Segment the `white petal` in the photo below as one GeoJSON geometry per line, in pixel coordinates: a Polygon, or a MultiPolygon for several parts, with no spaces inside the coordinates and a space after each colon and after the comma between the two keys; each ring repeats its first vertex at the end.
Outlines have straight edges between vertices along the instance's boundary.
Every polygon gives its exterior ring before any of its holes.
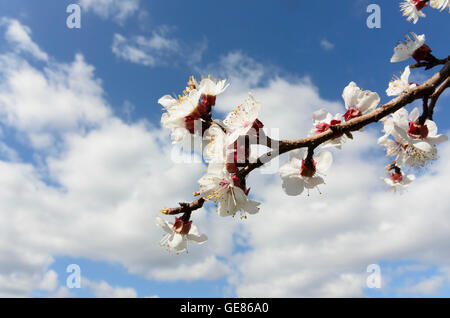
{"type": "Polygon", "coordinates": [[[289,177],[281,179],[283,180],[282,187],[286,194],[290,196],[294,196],[298,195],[302,193],[304,189],[304,182],[302,178],[298,177],[289,177]]]}
{"type": "Polygon", "coordinates": [[[199,235],[195,235],[190,233],[188,234],[187,235],[187,239],[192,242],[197,244],[201,244],[207,241],[208,239],[207,235],[203,234],[199,235]]]}
{"type": "Polygon", "coordinates": [[[409,120],[414,122],[415,121],[419,118],[420,114],[420,112],[418,108],[416,106],[411,112],[409,115],[409,120]]]}
{"type": "Polygon", "coordinates": [[[428,130],[428,135],[429,137],[434,136],[436,136],[438,131],[436,123],[434,121],[426,119],[425,124],[427,126],[428,130]]]}
{"type": "Polygon", "coordinates": [[[182,252],[182,251],[186,250],[186,240],[184,236],[180,234],[176,233],[168,240],[168,242],[169,248],[178,252],[182,252]]]}
{"type": "Polygon", "coordinates": [[[296,149],[292,151],[289,152],[289,161],[291,161],[294,159],[296,159],[301,160],[305,158],[307,154],[307,149],[305,148],[299,148],[301,149],[296,149]]]}
{"type": "Polygon", "coordinates": [[[168,108],[172,107],[173,106],[177,103],[177,100],[171,96],[170,95],[166,95],[162,97],[158,100],[158,103],[162,105],[163,107],[168,108]]]}
{"type": "Polygon", "coordinates": [[[322,122],[326,122],[327,120],[331,118],[331,114],[325,109],[321,109],[319,110],[314,112],[312,118],[313,116],[313,122],[314,124],[322,122]]]}
{"type": "Polygon", "coordinates": [[[161,227],[164,231],[170,234],[174,233],[173,232],[171,227],[170,224],[161,217],[159,216],[157,216],[156,219],[157,225],[161,227]]]}
{"type": "Polygon", "coordinates": [[[429,142],[423,141],[418,141],[413,143],[413,146],[420,150],[424,151],[425,152],[431,152],[433,151],[433,147],[429,142]]]}
{"type": "Polygon", "coordinates": [[[439,135],[428,137],[427,136],[426,141],[431,143],[432,144],[438,144],[444,142],[448,140],[448,137],[446,135],[440,134],[439,135]]]}
{"type": "Polygon", "coordinates": [[[317,171],[321,173],[323,173],[327,171],[331,165],[333,161],[333,159],[332,154],[328,151],[322,151],[315,156],[315,161],[317,162],[316,167],[317,171]]]}
{"type": "Polygon", "coordinates": [[[319,176],[315,176],[310,178],[305,178],[304,180],[304,184],[305,188],[310,189],[312,189],[321,184],[324,184],[325,182],[323,178],[319,176]]]}

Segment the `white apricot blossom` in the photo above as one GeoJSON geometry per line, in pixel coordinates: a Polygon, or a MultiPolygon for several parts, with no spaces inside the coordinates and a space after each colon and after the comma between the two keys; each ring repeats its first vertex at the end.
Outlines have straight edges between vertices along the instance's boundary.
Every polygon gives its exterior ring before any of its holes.
{"type": "Polygon", "coordinates": [[[244,104],[238,106],[236,109],[229,113],[224,121],[225,126],[229,131],[230,136],[229,138],[230,142],[233,142],[239,138],[239,136],[243,136],[247,134],[252,129],[257,130],[263,127],[262,123],[257,119],[261,111],[262,107],[260,102],[256,100],[252,94],[248,92],[248,97],[244,104]]]}
{"type": "Polygon", "coordinates": [[[156,219],[157,225],[161,227],[166,233],[160,242],[160,245],[166,247],[169,251],[173,251],[178,254],[187,251],[187,242],[193,242],[191,243],[201,244],[207,241],[208,237],[204,234],[200,235],[196,226],[192,224],[192,221],[185,222],[180,218],[175,217],[175,221],[173,224],[168,222],[162,218],[158,216],[156,219]]]}
{"type": "Polygon", "coordinates": [[[426,16],[422,11],[423,8],[427,5],[425,0],[404,0],[400,5],[400,12],[401,10],[403,16],[407,17],[407,21],[412,22],[415,24],[418,22],[419,18],[425,18],[426,16]]]}
{"type": "Polygon", "coordinates": [[[383,120],[384,128],[385,135],[378,139],[378,143],[385,147],[389,156],[396,156],[396,160],[399,167],[407,165],[414,166],[424,166],[427,162],[432,161],[437,159],[437,150],[436,145],[444,141],[449,140],[447,136],[441,134],[437,134],[437,126],[433,121],[427,119],[423,125],[418,124],[419,112],[418,108],[414,108],[409,115],[406,109],[402,108],[383,120]],[[391,134],[394,140],[388,138],[391,134]]]}
{"type": "Polygon", "coordinates": [[[211,96],[210,98],[214,97],[214,102],[216,96],[224,92],[229,86],[230,85],[226,83],[226,79],[222,80],[218,80],[212,79],[209,77],[205,78],[203,78],[200,83],[198,89],[206,96],[211,96]]]}
{"type": "Polygon", "coordinates": [[[235,175],[230,174],[226,169],[224,164],[219,163],[209,163],[207,174],[202,177],[199,181],[200,187],[200,195],[207,200],[212,200],[218,204],[217,211],[219,215],[224,217],[229,216],[235,216],[239,210],[241,214],[245,219],[246,213],[255,214],[259,212],[259,207],[260,203],[249,199],[247,195],[249,190],[245,188],[245,184],[235,175]]]}
{"type": "Polygon", "coordinates": [[[199,102],[200,97],[202,93],[198,90],[193,90],[175,102],[166,95],[160,99],[162,106],[167,105],[167,112],[163,113],[161,119],[161,124],[163,127],[171,130],[171,136],[174,144],[180,142],[187,136],[194,133],[196,130],[201,130],[201,121],[200,119],[206,110],[199,102]]]}
{"type": "Polygon", "coordinates": [[[376,92],[372,92],[368,90],[363,90],[358,87],[355,82],[350,82],[344,89],[342,94],[347,112],[343,115],[346,121],[356,118],[373,110],[377,107],[380,101],[380,97],[376,92]]]}
{"type": "Polygon", "coordinates": [[[282,180],[283,181],[282,186],[286,194],[292,196],[300,195],[306,187],[307,190],[315,188],[319,185],[326,183],[322,177],[332,164],[332,154],[328,151],[323,151],[314,156],[313,157],[311,163],[306,159],[307,155],[307,150],[303,148],[292,151],[289,153],[288,162],[279,169],[279,173],[282,180]]]}
{"type": "MultiPolygon", "coordinates": [[[[309,136],[314,136],[318,134],[322,133],[328,130],[332,126],[341,124],[342,114],[339,113],[334,116],[329,113],[326,109],[321,109],[314,112],[312,118],[313,116],[313,129],[310,131],[309,136]]],[[[346,138],[343,134],[342,136],[338,136],[323,143],[321,148],[331,147],[335,147],[341,149],[343,144],[346,142],[346,138]]]]}
{"type": "Polygon", "coordinates": [[[394,53],[390,61],[391,63],[400,62],[405,60],[411,57],[415,58],[418,63],[419,61],[420,55],[422,48],[429,48],[424,44],[426,39],[424,34],[418,36],[415,32],[411,32],[405,35],[405,40],[397,45],[394,49],[394,53]]]}
{"type": "Polygon", "coordinates": [[[401,172],[394,172],[390,173],[389,177],[382,178],[385,183],[390,186],[390,191],[396,192],[402,190],[404,190],[409,184],[415,180],[415,175],[411,174],[406,176],[401,172]]]}
{"type": "Polygon", "coordinates": [[[436,9],[442,11],[446,9],[446,7],[449,11],[450,13],[450,0],[430,0],[430,7],[434,9],[436,9]]]}
{"type": "Polygon", "coordinates": [[[397,96],[399,95],[407,89],[412,88],[418,86],[414,83],[409,83],[410,70],[409,66],[406,66],[400,78],[394,78],[391,82],[390,80],[389,85],[385,93],[389,96],[397,96]]]}
{"type": "Polygon", "coordinates": [[[210,141],[206,146],[204,151],[207,162],[213,162],[224,163],[226,162],[227,146],[230,144],[228,140],[229,140],[228,136],[220,126],[216,124],[212,124],[204,134],[204,139],[210,141]]]}

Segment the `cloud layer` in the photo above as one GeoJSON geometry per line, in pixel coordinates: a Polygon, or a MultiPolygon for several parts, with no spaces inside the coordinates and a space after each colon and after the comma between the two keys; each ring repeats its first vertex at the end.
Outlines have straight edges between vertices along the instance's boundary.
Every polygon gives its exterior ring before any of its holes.
{"type": "MultiPolygon", "coordinates": [[[[15,132],[16,140],[39,160],[24,160],[6,138],[1,137],[3,158],[0,163],[0,295],[27,296],[41,290],[64,296],[71,295],[64,287],[58,285],[56,273],[49,268],[57,256],[79,257],[122,264],[131,273],[150,279],[164,281],[189,281],[226,279],[237,295],[249,297],[260,296],[364,296],[367,265],[384,261],[412,260],[426,264],[436,264],[442,267],[442,274],[409,288],[419,293],[428,293],[438,290],[447,280],[446,268],[450,260],[446,244],[449,238],[450,218],[445,184],[449,181],[450,164],[443,159],[431,167],[426,175],[419,178],[407,193],[397,196],[387,193],[379,181],[385,162],[376,144],[377,133],[374,128],[355,134],[355,140],[345,145],[343,152],[334,152],[335,162],[326,178],[327,184],[317,192],[311,192],[310,196],[288,197],[282,192],[281,182],[276,174],[252,173],[248,183],[255,198],[263,202],[260,213],[243,222],[237,219],[221,219],[215,213],[195,212],[194,221],[211,238],[205,245],[192,247],[188,255],[179,256],[169,255],[157,244],[163,233],[156,227],[154,219],[162,207],[176,205],[178,201],[190,200],[205,167],[199,163],[175,163],[167,159],[174,155],[167,132],[144,121],[126,123],[115,116],[105,97],[101,81],[95,74],[95,69],[80,53],[70,62],[55,62],[30,39],[31,30],[14,20],[4,20],[7,40],[11,26],[26,33],[12,36],[11,50],[0,56],[0,121],[5,128],[15,132]],[[46,64],[40,69],[25,59],[30,54],[46,64]]],[[[260,64],[241,52],[232,52],[198,71],[228,76],[233,86],[219,99],[215,110],[225,113],[242,102],[250,89],[263,104],[262,119],[271,135],[271,128],[279,128],[279,138],[304,137],[310,129],[312,112],[323,107],[335,113],[343,110],[342,102],[324,100],[316,86],[307,77],[281,76],[275,67],[260,64]]],[[[138,295],[134,288],[112,287],[109,283],[84,280],[94,294],[103,297],[138,295]]],[[[168,46],[168,42],[137,37],[130,42],[159,50],[168,46]]],[[[440,147],[442,159],[450,156],[450,146],[440,147]]]]}

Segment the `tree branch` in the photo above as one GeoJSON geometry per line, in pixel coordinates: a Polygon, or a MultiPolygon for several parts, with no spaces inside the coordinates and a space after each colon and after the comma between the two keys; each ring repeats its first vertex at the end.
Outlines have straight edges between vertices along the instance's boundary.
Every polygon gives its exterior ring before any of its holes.
{"type": "Polygon", "coordinates": [[[448,77],[442,84],[439,88],[435,90],[435,91],[430,97],[430,103],[428,107],[428,112],[429,116],[428,116],[430,120],[433,120],[434,109],[437,102],[437,101],[442,93],[448,88],[450,87],[450,77],[448,77]]]}
{"type": "MultiPolygon", "coordinates": [[[[291,150],[308,147],[308,155],[312,156],[314,149],[325,142],[343,134],[351,135],[351,131],[356,131],[372,123],[377,122],[383,118],[418,99],[422,99],[430,97],[431,101],[428,108],[432,115],[434,107],[438,98],[442,93],[450,84],[450,56],[445,59],[437,61],[435,65],[445,64],[443,68],[424,83],[422,85],[409,89],[396,98],[365,115],[360,116],[338,125],[334,125],[333,128],[315,136],[294,140],[286,140],[276,141],[268,138],[265,145],[272,148],[272,150],[258,158],[256,162],[247,163],[236,175],[243,180],[250,172],[260,167],[274,158],[291,150]],[[280,147],[274,147],[275,141],[280,147]]],[[[202,207],[205,202],[204,198],[199,198],[190,203],[179,203],[180,207],[168,209],[163,209],[162,212],[169,215],[174,215],[184,213],[189,213],[202,207]]],[[[412,68],[416,67],[427,66],[419,63],[412,68]]]]}
{"type": "Polygon", "coordinates": [[[433,94],[436,88],[450,77],[450,59],[441,70],[433,75],[431,78],[421,85],[408,90],[403,93],[398,97],[383,105],[368,114],[355,118],[339,125],[335,125],[333,130],[330,129],[322,133],[312,137],[294,140],[284,140],[280,141],[280,146],[278,151],[272,151],[263,155],[255,162],[248,165],[238,172],[238,176],[241,178],[246,176],[253,170],[260,167],[277,156],[292,150],[305,147],[315,147],[344,133],[358,130],[371,123],[379,121],[379,120],[416,100],[433,94]]]}
{"type": "Polygon", "coordinates": [[[436,66],[446,64],[449,60],[450,62],[450,56],[447,56],[449,57],[443,59],[439,59],[435,58],[433,61],[429,62],[422,62],[414,64],[409,65],[410,69],[425,67],[425,71],[426,70],[430,69],[436,66]]]}

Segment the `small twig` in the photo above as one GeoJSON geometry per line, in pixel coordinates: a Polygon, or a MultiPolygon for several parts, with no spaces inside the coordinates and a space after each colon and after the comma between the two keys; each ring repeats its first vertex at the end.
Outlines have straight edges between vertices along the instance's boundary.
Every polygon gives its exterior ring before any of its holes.
{"type": "Polygon", "coordinates": [[[426,70],[430,69],[436,66],[446,64],[449,60],[450,62],[450,56],[449,56],[446,58],[442,59],[438,59],[433,56],[434,58],[432,61],[422,62],[414,64],[409,65],[410,69],[416,68],[425,67],[425,71],[426,70]]]}
{"type": "Polygon", "coordinates": [[[421,115],[418,119],[418,124],[422,126],[429,117],[429,111],[428,102],[429,96],[424,96],[423,99],[423,110],[421,115]]]}
{"type": "Polygon", "coordinates": [[[201,208],[205,202],[205,198],[199,198],[194,201],[190,203],[180,202],[179,204],[180,206],[176,208],[170,208],[162,209],[161,212],[167,215],[175,215],[183,213],[183,214],[191,212],[201,208]]]}
{"type": "Polygon", "coordinates": [[[428,107],[428,114],[429,114],[428,118],[431,120],[433,120],[434,109],[438,99],[439,99],[440,96],[446,89],[450,87],[450,77],[448,77],[442,84],[430,97],[430,103],[428,107]]]}

